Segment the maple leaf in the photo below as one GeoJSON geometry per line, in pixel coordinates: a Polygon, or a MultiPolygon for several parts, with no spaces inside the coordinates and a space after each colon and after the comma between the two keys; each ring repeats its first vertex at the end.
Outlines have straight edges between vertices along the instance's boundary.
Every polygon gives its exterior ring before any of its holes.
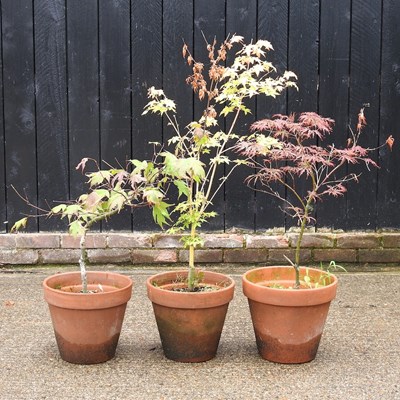
{"type": "Polygon", "coordinates": [[[187,50],[188,52],[188,47],[186,43],[185,43],[182,49],[182,54],[183,58],[186,58],[187,50]]]}
{"type": "Polygon", "coordinates": [[[88,158],[82,158],[82,159],[76,167],[75,169],[77,170],[81,169],[82,174],[83,173],[86,166],[86,164],[88,160],[88,158]]]}
{"type": "Polygon", "coordinates": [[[386,142],[385,142],[388,147],[389,147],[390,151],[392,151],[392,148],[394,143],[394,139],[392,135],[390,135],[386,140],[386,142]]]}
{"type": "Polygon", "coordinates": [[[111,185],[114,186],[117,184],[121,184],[124,182],[125,178],[129,176],[129,174],[127,171],[123,170],[119,170],[114,176],[111,181],[111,185]]]}
{"type": "Polygon", "coordinates": [[[242,43],[244,39],[244,37],[239,35],[233,35],[231,39],[230,38],[230,43],[242,43]]]}
{"type": "Polygon", "coordinates": [[[361,131],[362,128],[367,125],[366,119],[364,113],[364,108],[362,108],[359,113],[358,116],[357,131],[361,131]]]}
{"type": "Polygon", "coordinates": [[[15,222],[11,229],[11,232],[15,232],[21,229],[25,228],[28,220],[28,217],[25,217],[15,222]]]}

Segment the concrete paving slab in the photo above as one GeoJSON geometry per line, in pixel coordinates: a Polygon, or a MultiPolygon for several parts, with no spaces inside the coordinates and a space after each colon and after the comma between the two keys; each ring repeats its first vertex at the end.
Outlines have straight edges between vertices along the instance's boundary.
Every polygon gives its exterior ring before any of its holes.
{"type": "Polygon", "coordinates": [[[400,273],[341,274],[337,299],[332,305],[317,357],[313,362],[301,365],[281,365],[268,362],[258,356],[246,299],[241,292],[240,275],[234,275],[237,285],[235,297],[230,306],[217,357],[209,362],[198,364],[182,364],[167,360],[163,355],[151,306],[146,294],[144,282],[151,272],[131,270],[122,271],[134,279],[134,294],[128,306],[116,358],[104,364],[85,366],[72,365],[61,360],[58,353],[46,304],[43,299],[41,285],[43,278],[57,270],[27,270],[21,273],[0,273],[0,400],[51,399],[136,399],[140,400],[207,399],[262,399],[293,400],[301,399],[392,400],[400,399],[400,273]]]}

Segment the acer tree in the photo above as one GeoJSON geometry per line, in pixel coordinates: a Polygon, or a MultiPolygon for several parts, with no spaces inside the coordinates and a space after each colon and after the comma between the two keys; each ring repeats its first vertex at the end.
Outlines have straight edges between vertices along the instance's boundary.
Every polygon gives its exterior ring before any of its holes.
{"type": "MultiPolygon", "coordinates": [[[[356,132],[352,131],[345,148],[338,148],[333,144],[324,146],[323,142],[332,131],[335,121],[312,112],[305,112],[298,115],[277,115],[270,119],[261,120],[252,124],[251,129],[254,133],[250,136],[236,145],[236,150],[243,155],[251,160],[248,164],[251,168],[255,168],[255,173],[251,173],[246,180],[247,185],[258,191],[274,196],[284,203],[283,211],[297,220],[300,230],[296,245],[294,262],[288,260],[296,270],[296,288],[300,287],[299,269],[301,244],[306,226],[315,219],[313,212],[318,201],[325,197],[331,196],[335,197],[342,196],[347,192],[349,182],[358,182],[360,174],[348,172],[347,165],[352,164],[364,164],[368,170],[379,166],[368,155],[379,148],[365,148],[360,145],[359,141],[362,131],[366,124],[364,109],[359,112],[356,132]],[[267,132],[269,136],[278,140],[279,144],[274,146],[268,151],[260,144],[265,137],[263,132],[267,132]],[[277,187],[283,187],[286,191],[280,192],[277,187]],[[320,144],[316,145],[316,138],[320,144]]],[[[391,150],[394,141],[391,135],[383,146],[388,145],[391,150]]]]}
{"type": "MultiPolygon", "coordinates": [[[[182,129],[177,122],[175,102],[167,97],[163,90],[150,88],[148,93],[149,101],[143,113],[157,113],[166,119],[174,134],[161,154],[164,158],[164,174],[179,191],[177,204],[171,207],[171,216],[177,216],[168,232],[173,233],[190,232],[183,236],[184,245],[189,251],[188,291],[193,291],[200,278],[196,274],[194,259],[195,248],[203,246],[203,241],[197,232],[200,226],[217,214],[209,210],[216,195],[235,168],[244,161],[231,159],[233,143],[239,138],[236,125],[240,114],[246,114],[251,112],[246,103],[247,99],[259,95],[277,97],[286,87],[296,87],[295,82],[296,77],[294,73],[287,71],[277,76],[275,67],[266,59],[268,52],[273,48],[267,40],[259,40],[254,43],[244,44],[243,37],[234,35],[218,45],[215,40],[211,43],[206,43],[209,58],[203,63],[194,59],[186,44],[183,47],[183,56],[193,72],[187,77],[186,83],[190,85],[198,100],[204,104],[203,111],[197,120],[190,122],[182,129]],[[228,117],[224,130],[219,125],[224,117],[228,117]],[[223,178],[217,178],[217,170],[225,171],[223,178]],[[229,62],[226,55],[230,52],[235,52],[229,62]]],[[[277,141],[273,138],[267,138],[267,142],[271,145],[277,141]]]]}
{"type": "Polygon", "coordinates": [[[167,205],[164,201],[164,194],[163,187],[165,180],[160,171],[160,167],[156,165],[157,153],[151,161],[129,160],[124,168],[117,168],[101,169],[97,161],[93,159],[84,158],[75,169],[84,172],[89,161],[95,165],[94,171],[86,173],[87,179],[88,191],[82,194],[75,200],[60,203],[49,209],[42,209],[31,203],[29,199],[17,193],[28,205],[37,210],[38,214],[25,216],[14,224],[11,231],[17,231],[25,227],[29,218],[46,217],[44,218],[56,217],[67,220],[69,233],[74,236],[80,236],[80,255],[79,262],[83,293],[87,293],[87,277],[86,268],[88,261],[86,242],[86,235],[93,225],[109,218],[127,208],[151,207],[154,219],[159,225],[163,225],[168,217],[167,205]]]}

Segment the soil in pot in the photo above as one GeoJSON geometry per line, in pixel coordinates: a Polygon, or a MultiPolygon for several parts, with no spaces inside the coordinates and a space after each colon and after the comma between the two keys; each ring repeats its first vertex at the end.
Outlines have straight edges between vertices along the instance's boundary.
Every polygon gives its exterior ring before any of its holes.
{"type": "Polygon", "coordinates": [[[184,283],[179,283],[177,277],[186,279],[187,271],[161,273],[149,278],[147,282],[148,295],[153,304],[153,308],[165,356],[170,359],[181,362],[201,362],[209,360],[215,357],[218,347],[229,303],[233,297],[235,283],[232,279],[224,275],[213,272],[206,271],[200,288],[195,292],[186,291],[184,283]]]}
{"type": "Polygon", "coordinates": [[[107,361],[114,357],[119,339],[127,303],[131,297],[132,287],[132,282],[130,278],[119,274],[104,272],[88,272],[88,288],[91,293],[81,293],[80,272],[73,272],[50,276],[43,283],[45,299],[48,303],[58,348],[62,359],[75,364],[93,364],[107,361]]]}
{"type": "MultiPolygon", "coordinates": [[[[299,289],[284,289],[280,288],[293,286],[294,278],[294,271],[292,267],[266,267],[248,271],[243,277],[243,290],[248,299],[259,354],[266,360],[281,363],[302,363],[312,361],[316,356],[330,304],[336,294],[337,278],[331,274],[331,283],[325,286],[319,286],[315,288],[304,287],[299,289]]],[[[319,281],[319,276],[323,271],[310,268],[301,268],[301,275],[308,273],[312,281],[319,281]]]]}

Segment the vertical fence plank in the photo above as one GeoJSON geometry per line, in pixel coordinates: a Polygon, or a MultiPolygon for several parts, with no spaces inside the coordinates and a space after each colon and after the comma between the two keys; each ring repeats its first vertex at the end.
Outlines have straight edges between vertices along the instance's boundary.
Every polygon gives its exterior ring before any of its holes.
{"type": "Polygon", "coordinates": [[[297,74],[299,91],[289,90],[288,99],[289,112],[317,111],[318,99],[318,63],[319,41],[319,0],[290,0],[289,25],[289,69],[297,74]]]}
{"type": "MultiPolygon", "coordinates": [[[[333,143],[338,147],[345,147],[348,134],[348,111],[350,48],[350,28],[351,0],[339,0],[334,2],[327,0],[321,1],[320,46],[320,75],[319,98],[319,111],[321,115],[335,119],[334,133],[325,139],[325,143],[333,143]]],[[[336,228],[341,227],[346,218],[346,197],[342,197],[335,199],[327,199],[317,204],[317,221],[319,227],[325,227],[336,228]]]]}
{"type": "MultiPolygon", "coordinates": [[[[130,57],[130,0],[99,0],[99,45],[100,51],[99,55],[100,69],[100,112],[101,156],[102,160],[116,167],[120,165],[125,166],[126,160],[131,157],[131,100],[130,57]]],[[[126,210],[113,217],[110,222],[104,222],[102,226],[106,229],[132,230],[131,213],[126,210]]]]}
{"type": "MultiPolygon", "coordinates": [[[[258,39],[264,39],[270,41],[274,49],[268,54],[268,58],[278,70],[278,74],[282,74],[287,69],[288,35],[288,0],[267,0],[258,3],[258,39]]],[[[274,227],[280,227],[284,226],[285,217],[279,209],[281,202],[273,197],[257,192],[256,195],[256,230],[259,230],[274,227]]],[[[287,110],[287,91],[276,98],[261,96],[257,98],[257,111],[256,116],[257,120],[266,118],[270,118],[275,114],[286,114],[287,110]]],[[[283,191],[280,187],[276,189],[283,191]]]]}
{"type": "MultiPolygon", "coordinates": [[[[186,77],[191,74],[192,70],[184,61],[181,50],[184,42],[193,50],[193,1],[189,0],[184,2],[177,0],[164,0],[163,11],[163,84],[164,90],[167,96],[175,101],[177,105],[177,119],[182,131],[186,125],[192,121],[193,115],[193,96],[190,86],[185,83],[186,77]]],[[[165,143],[173,135],[170,127],[164,127],[165,132],[163,137],[165,143]]]]}
{"type": "Polygon", "coordinates": [[[400,215],[399,211],[400,193],[400,186],[398,180],[398,173],[400,166],[400,153],[399,149],[400,139],[400,120],[398,116],[400,108],[400,53],[399,49],[400,43],[400,26],[399,22],[400,8],[400,3],[396,0],[388,0],[383,3],[383,28],[381,75],[381,91],[380,138],[380,142],[384,143],[386,139],[390,134],[396,139],[394,151],[390,152],[388,148],[384,147],[380,150],[379,159],[380,170],[378,172],[378,200],[377,207],[378,213],[377,228],[389,227],[398,229],[400,225],[400,215]]]}
{"type": "MultiPolygon", "coordinates": [[[[176,116],[181,132],[193,119],[193,94],[190,86],[186,84],[186,77],[192,73],[192,67],[188,66],[182,56],[182,50],[184,41],[192,51],[193,47],[193,0],[188,0],[184,2],[177,0],[164,0],[163,5],[163,59],[162,63],[163,71],[163,85],[164,91],[167,97],[175,101],[177,113],[176,116]]],[[[167,124],[166,118],[164,118],[163,129],[163,142],[165,145],[174,134],[172,127],[167,124]]],[[[173,204],[177,201],[177,191],[173,188],[168,192],[169,202],[173,204]]]]}
{"type": "MultiPolygon", "coordinates": [[[[270,52],[267,57],[275,66],[280,74],[287,70],[288,66],[288,22],[289,0],[267,0],[258,2],[258,25],[257,33],[258,39],[265,39],[272,43],[274,50],[270,52]]],[[[287,93],[286,91],[281,95],[274,99],[269,97],[263,96],[257,97],[257,119],[268,118],[275,114],[285,114],[287,105],[287,93]]]]}
{"type": "Polygon", "coordinates": [[[99,134],[98,59],[98,19],[97,0],[87,0],[83,2],[79,0],[68,0],[67,5],[67,29],[68,51],[67,57],[68,73],[68,103],[70,175],[70,188],[71,198],[77,198],[87,187],[83,184],[88,179],[75,169],[77,165],[83,157],[89,157],[98,160],[100,155],[99,146],[99,134]]]}
{"type": "MultiPolygon", "coordinates": [[[[162,142],[162,124],[159,116],[151,115],[142,116],[143,108],[148,103],[147,90],[151,87],[161,88],[162,84],[162,1],[140,2],[132,0],[131,16],[132,34],[131,38],[132,48],[132,119],[133,123],[132,138],[132,158],[138,158],[151,159],[153,152],[153,146],[148,142],[162,142]]],[[[154,228],[154,223],[151,214],[151,210],[144,210],[133,211],[133,229],[149,230],[154,228]]]]}
{"type": "MultiPolygon", "coordinates": [[[[204,35],[208,43],[212,43],[215,37],[217,41],[217,46],[225,40],[225,0],[216,0],[211,2],[207,0],[195,0],[194,29],[194,56],[196,60],[203,63],[208,66],[208,53],[205,40],[203,36],[204,35]]],[[[220,230],[224,230],[224,188],[222,187],[216,196],[213,201],[212,210],[218,214],[215,218],[211,219],[208,224],[203,227],[205,229],[220,230]]],[[[195,94],[194,107],[194,119],[199,120],[203,111],[206,106],[206,100],[200,101],[195,94]]],[[[217,174],[214,188],[218,187],[218,181],[223,175],[223,166],[221,165],[217,174]]],[[[220,118],[218,129],[224,130],[224,119],[220,118]]]]}
{"type": "MultiPolygon", "coordinates": [[[[288,65],[289,69],[297,74],[298,78],[298,91],[292,90],[288,91],[288,112],[291,113],[318,111],[318,82],[319,28],[319,0],[290,0],[289,21],[289,60],[288,65]]],[[[303,196],[304,196],[309,184],[300,180],[295,189],[303,196]]],[[[297,225],[297,219],[288,217],[286,221],[286,228],[297,225]]],[[[298,205],[290,192],[285,195],[297,205],[298,205]]]]}
{"type": "MultiPolygon", "coordinates": [[[[5,140],[4,136],[5,132],[4,125],[4,109],[3,105],[4,100],[3,69],[3,57],[0,57],[0,233],[5,232],[8,226],[7,219],[7,211],[6,190],[6,186],[5,173],[6,169],[5,154],[5,140]]],[[[3,54],[3,18],[4,12],[0,9],[0,54],[3,54]]]]}
{"type": "MultiPolygon", "coordinates": [[[[53,206],[52,200],[66,200],[69,196],[68,174],[69,170],[68,161],[67,116],[66,81],[66,60],[65,15],[64,0],[56,0],[51,2],[44,0],[36,0],[34,4],[35,36],[36,101],[37,131],[38,188],[39,206],[45,208],[53,206]]],[[[39,220],[40,230],[48,230],[65,228],[65,223],[56,219],[39,220]]]]}
{"type": "MultiPolygon", "coordinates": [[[[11,1],[2,1],[3,45],[4,118],[5,138],[5,158],[6,172],[8,220],[11,225],[18,219],[22,217],[21,213],[36,213],[36,210],[30,208],[22,201],[11,187],[12,184],[23,196],[27,196],[32,203],[37,202],[36,153],[35,121],[34,78],[33,31],[32,6],[29,2],[11,1]]],[[[35,231],[37,227],[37,221],[32,220],[28,226],[29,230],[35,231]]]]}
{"type": "MultiPolygon", "coordinates": [[[[225,215],[225,221],[226,229],[230,229],[236,227],[254,230],[255,226],[254,222],[255,218],[255,196],[253,191],[247,188],[244,184],[245,177],[248,176],[249,170],[242,168],[235,171],[225,185],[226,206],[225,215]]],[[[227,6],[226,27],[228,33],[234,34],[235,33],[244,37],[246,43],[256,39],[257,4],[256,0],[227,0],[227,6]]],[[[234,133],[243,135],[248,133],[250,124],[254,121],[255,109],[255,100],[252,99],[245,104],[252,110],[252,115],[241,116],[238,120],[234,133]]],[[[232,120],[228,117],[227,122],[228,130],[232,120]]],[[[227,62],[231,62],[230,58],[227,62]]]]}
{"type": "MultiPolygon", "coordinates": [[[[353,0],[352,11],[351,56],[350,101],[350,125],[353,130],[356,126],[358,112],[363,105],[370,105],[365,110],[368,125],[365,129],[360,144],[366,147],[375,147],[378,143],[379,115],[379,90],[380,58],[381,28],[381,3],[374,0],[353,0]]],[[[348,220],[347,229],[376,229],[376,210],[377,200],[376,196],[377,176],[377,170],[367,171],[364,166],[351,168],[351,171],[362,175],[358,184],[353,183],[347,195],[347,206],[348,220]]]]}

